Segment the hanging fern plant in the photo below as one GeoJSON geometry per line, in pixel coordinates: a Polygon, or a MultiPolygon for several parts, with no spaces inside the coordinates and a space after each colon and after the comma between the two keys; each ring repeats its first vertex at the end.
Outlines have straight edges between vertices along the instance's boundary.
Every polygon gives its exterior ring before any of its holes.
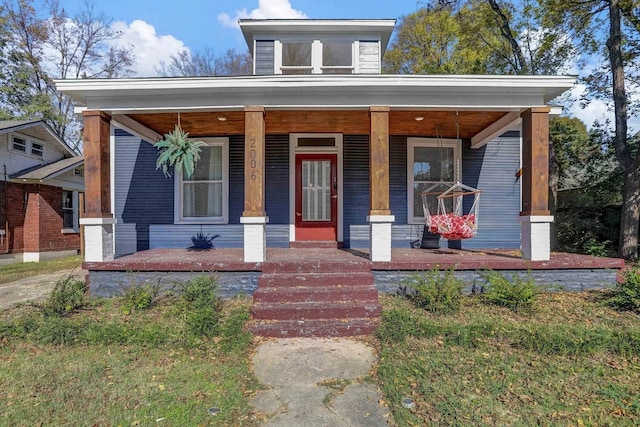
{"type": "Polygon", "coordinates": [[[188,179],[194,172],[196,163],[200,160],[201,147],[206,146],[206,142],[189,139],[189,133],[182,130],[178,122],[173,131],[165,134],[164,139],[153,145],[159,150],[156,166],[156,170],[161,168],[166,177],[171,177],[170,171],[172,167],[176,174],[181,174],[183,169],[188,179]]]}

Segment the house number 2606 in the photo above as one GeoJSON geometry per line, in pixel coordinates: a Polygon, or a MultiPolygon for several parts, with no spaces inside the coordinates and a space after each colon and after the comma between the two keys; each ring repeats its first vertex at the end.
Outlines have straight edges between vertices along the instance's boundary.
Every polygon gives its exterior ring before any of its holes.
{"type": "Polygon", "coordinates": [[[257,153],[255,147],[256,147],[256,143],[255,138],[251,139],[249,155],[250,159],[250,176],[251,180],[256,180],[257,178],[257,159],[256,161],[257,153]]]}

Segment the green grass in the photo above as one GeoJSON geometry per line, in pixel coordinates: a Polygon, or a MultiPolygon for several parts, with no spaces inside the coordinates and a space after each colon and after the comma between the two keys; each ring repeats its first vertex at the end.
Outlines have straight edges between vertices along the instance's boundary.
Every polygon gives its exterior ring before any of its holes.
{"type": "Polygon", "coordinates": [[[71,271],[81,265],[81,256],[76,256],[59,258],[38,262],[20,263],[16,263],[0,266],[0,283],[6,283],[29,277],[45,274],[67,271],[71,271]]]}
{"type": "Polygon", "coordinates": [[[242,329],[249,314],[250,301],[246,299],[227,300],[222,307],[220,334],[212,338],[199,338],[186,334],[180,310],[176,310],[176,297],[160,299],[152,308],[127,316],[123,314],[118,299],[90,301],[87,307],[65,317],[46,317],[32,307],[22,306],[0,313],[0,421],[0,425],[152,425],[174,426],[195,425],[254,425],[255,421],[250,417],[249,398],[260,386],[250,371],[249,359],[252,337],[242,329]],[[218,416],[208,415],[207,408],[220,407],[218,416]]]}
{"type": "Polygon", "coordinates": [[[549,293],[539,295],[536,307],[532,312],[515,313],[506,307],[484,304],[481,298],[467,297],[459,314],[450,316],[434,315],[413,307],[409,301],[396,297],[383,297],[383,322],[377,334],[380,342],[380,360],[377,375],[396,422],[399,426],[428,425],[559,425],[601,425],[632,426],[640,424],[640,318],[634,313],[620,313],[597,302],[592,293],[549,293]],[[402,397],[411,397],[416,403],[414,410],[401,407],[402,397]]]}

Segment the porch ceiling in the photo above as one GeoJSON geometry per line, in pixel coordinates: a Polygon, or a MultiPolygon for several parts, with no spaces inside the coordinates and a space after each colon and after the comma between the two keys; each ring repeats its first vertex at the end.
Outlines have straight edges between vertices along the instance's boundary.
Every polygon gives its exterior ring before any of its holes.
{"type": "MultiPolygon", "coordinates": [[[[459,130],[459,138],[469,139],[507,114],[505,111],[424,111],[392,110],[389,115],[390,135],[423,136],[455,138],[459,130]],[[415,117],[423,117],[422,121],[417,121],[415,117]]],[[[370,133],[369,111],[365,110],[299,110],[293,111],[276,110],[265,113],[266,134],[309,133],[313,132],[338,133],[354,135],[365,135],[370,133]]],[[[231,111],[227,112],[193,112],[180,114],[181,127],[192,136],[197,137],[220,135],[243,135],[245,131],[244,111],[231,111]]],[[[127,116],[159,134],[164,134],[173,130],[178,119],[177,113],[150,113],[146,114],[131,114],[127,116]]]]}

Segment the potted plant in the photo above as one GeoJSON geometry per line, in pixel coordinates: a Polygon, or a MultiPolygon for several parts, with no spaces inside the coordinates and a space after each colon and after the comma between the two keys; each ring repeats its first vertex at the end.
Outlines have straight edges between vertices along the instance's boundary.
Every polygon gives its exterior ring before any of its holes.
{"type": "Polygon", "coordinates": [[[156,170],[161,168],[166,177],[171,177],[170,169],[173,168],[176,174],[180,174],[183,170],[189,179],[194,172],[196,163],[200,160],[201,147],[206,145],[206,142],[189,139],[189,133],[182,130],[179,122],[173,131],[165,134],[164,139],[153,144],[159,151],[156,166],[156,170]]]}

